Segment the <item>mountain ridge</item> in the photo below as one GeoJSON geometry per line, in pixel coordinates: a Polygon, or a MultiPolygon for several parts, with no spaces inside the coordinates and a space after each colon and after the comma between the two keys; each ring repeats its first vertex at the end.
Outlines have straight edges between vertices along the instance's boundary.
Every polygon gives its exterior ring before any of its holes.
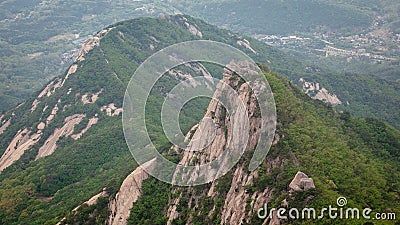
{"type": "MultiPolygon", "coordinates": [[[[115,196],[124,180],[137,166],[125,145],[120,118],[114,111],[122,107],[122,98],[125,87],[136,67],[153,52],[176,42],[200,39],[182,23],[186,19],[188,23],[198,28],[204,38],[227,42],[251,54],[252,50],[236,43],[239,39],[245,43],[243,38],[185,16],[172,16],[169,20],[144,18],[118,23],[101,38],[99,44],[85,54],[85,60],[76,62],[76,71],[63,81],[69,72],[51,82],[50,96],[43,98],[31,113],[35,97],[4,115],[2,120],[7,121],[12,116],[10,124],[0,137],[0,146],[5,150],[20,128],[29,128],[32,133],[37,133],[45,122],[42,136],[36,145],[24,153],[18,161],[0,173],[0,219],[0,223],[9,224],[29,223],[34,224],[57,224],[65,216],[79,224],[81,219],[101,223],[108,219],[108,204],[115,196]],[[76,141],[67,135],[55,142],[57,146],[53,154],[35,161],[39,149],[56,130],[63,127],[68,116],[86,114],[73,129],[73,134],[80,134],[87,127],[91,118],[98,118],[98,122],[89,128],[76,141]],[[98,204],[81,208],[75,216],[67,213],[102,191],[104,187],[110,197],[99,198],[98,204]],[[65,83],[53,93],[54,84],[65,83]],[[52,118],[46,125],[48,117],[52,118]]],[[[152,224],[165,222],[166,216],[163,212],[170,199],[178,199],[175,204],[178,215],[174,222],[226,222],[228,214],[221,213],[226,194],[236,192],[233,183],[237,183],[241,193],[259,194],[268,189],[271,204],[279,206],[283,198],[288,198],[288,185],[299,169],[315,180],[316,190],[297,194],[294,199],[289,199],[292,206],[332,204],[340,193],[350,197],[354,206],[372,205],[376,209],[385,210],[386,205],[393,203],[392,210],[397,212],[400,208],[396,203],[399,191],[398,157],[400,136],[399,131],[376,120],[355,118],[346,113],[339,113],[330,106],[317,100],[312,100],[293,83],[275,73],[270,73],[268,67],[264,65],[265,74],[274,92],[278,108],[278,128],[276,142],[267,159],[258,171],[259,176],[249,187],[239,175],[240,166],[215,183],[214,199],[205,197],[210,190],[210,185],[188,189],[170,187],[151,178],[142,183],[142,195],[132,208],[128,222],[143,221],[152,224]],[[157,218],[147,218],[142,210],[152,201],[148,197],[153,197],[154,209],[158,209],[157,218]],[[211,201],[216,201],[215,213],[207,217],[204,212],[212,206],[211,201]],[[165,194],[153,196],[156,190],[164,190],[165,194]],[[190,201],[199,203],[189,206],[185,205],[190,201]],[[373,133],[377,128],[381,129],[379,134],[373,133]],[[314,196],[313,200],[307,200],[307,196],[314,196]],[[362,192],[358,196],[355,191],[362,192]]],[[[170,146],[155,127],[151,131],[160,152],[169,152],[170,146]]],[[[261,62],[273,61],[273,57],[263,56],[263,49],[250,41],[252,49],[259,53],[258,58],[266,57],[261,62]]],[[[245,206],[246,218],[255,223],[261,223],[245,206]]],[[[156,87],[170,87],[176,81],[168,78],[156,87]]],[[[244,164],[251,154],[249,150],[240,165],[244,164]]],[[[180,160],[180,155],[172,155],[172,160],[180,160]]],[[[152,118],[154,127],[158,125],[156,117],[152,118]]],[[[247,197],[243,197],[242,202],[247,204],[247,197]]],[[[201,109],[195,113],[203,116],[201,109]]]]}

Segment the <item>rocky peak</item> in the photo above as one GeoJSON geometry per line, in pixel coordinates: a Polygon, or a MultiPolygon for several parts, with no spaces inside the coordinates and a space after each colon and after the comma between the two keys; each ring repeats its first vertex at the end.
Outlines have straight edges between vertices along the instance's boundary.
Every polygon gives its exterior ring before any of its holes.
{"type": "MultiPolygon", "coordinates": [[[[234,138],[230,139],[230,134],[233,133],[239,134],[246,131],[233,130],[232,123],[236,118],[228,114],[222,104],[217,100],[217,96],[222,93],[217,89],[210,103],[205,114],[205,118],[211,118],[216,127],[215,135],[214,139],[208,132],[213,127],[209,127],[211,123],[201,121],[198,125],[194,126],[191,131],[192,135],[189,148],[198,149],[203,149],[201,152],[191,151],[181,151],[183,155],[182,159],[179,164],[184,165],[191,165],[204,164],[213,160],[224,152],[229,146],[237,144],[234,141],[240,138],[234,138]],[[210,145],[204,149],[202,147],[209,138],[213,138],[210,145]]],[[[221,211],[221,224],[242,224],[250,221],[251,215],[265,202],[270,200],[272,193],[272,188],[266,187],[264,191],[250,194],[246,191],[246,187],[253,184],[253,179],[259,176],[257,170],[250,172],[246,170],[246,163],[240,163],[235,167],[232,178],[230,188],[227,192],[221,211]]],[[[247,114],[249,115],[249,138],[246,149],[248,151],[255,148],[260,132],[261,120],[257,112],[258,104],[254,94],[246,83],[238,76],[230,70],[225,70],[223,76],[222,82],[228,84],[237,91],[239,98],[246,103],[247,114]]],[[[170,205],[167,211],[168,220],[168,224],[172,224],[174,220],[178,219],[180,213],[177,209],[182,195],[185,191],[181,191],[178,198],[170,200],[170,205]]],[[[204,192],[208,196],[214,198],[218,193],[215,188],[219,181],[218,180],[211,182],[211,187],[204,192]]],[[[194,201],[198,198],[203,198],[207,196],[197,196],[193,193],[189,201],[194,201]]],[[[193,206],[189,205],[189,209],[193,211],[197,211],[199,206],[193,206]]],[[[231,67],[247,66],[240,63],[238,64],[232,64],[231,67]]],[[[214,207],[212,211],[208,212],[209,218],[217,209],[214,207]]],[[[244,126],[240,125],[235,129],[244,129],[244,126]]],[[[190,174],[188,179],[197,175],[190,174]]],[[[191,224],[190,217],[186,224],[191,224]]],[[[189,188],[186,192],[192,192],[189,188]]],[[[175,146],[174,150],[177,150],[175,146]]]]}
{"type": "Polygon", "coordinates": [[[196,37],[202,38],[203,36],[202,32],[199,29],[196,24],[192,23],[189,22],[188,18],[187,18],[183,15],[178,15],[172,16],[164,14],[159,14],[158,18],[163,19],[169,21],[169,22],[185,28],[193,35],[198,36],[196,37]]]}

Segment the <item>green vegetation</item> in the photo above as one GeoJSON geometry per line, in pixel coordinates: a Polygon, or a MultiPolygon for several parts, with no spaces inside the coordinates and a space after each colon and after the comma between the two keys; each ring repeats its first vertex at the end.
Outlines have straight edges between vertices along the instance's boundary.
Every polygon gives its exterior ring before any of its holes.
{"type": "Polygon", "coordinates": [[[161,12],[169,11],[171,8],[161,3],[155,6],[149,1],[88,1],[72,0],[67,2],[58,0],[52,1],[41,1],[37,0],[31,1],[17,0],[15,1],[0,1],[0,8],[0,112],[7,110],[30,97],[32,93],[42,88],[50,79],[61,74],[71,62],[82,42],[89,36],[103,28],[116,22],[142,16],[153,16],[161,12]]]}
{"type": "Polygon", "coordinates": [[[368,27],[372,21],[372,12],[358,9],[350,4],[339,4],[334,1],[321,1],[315,0],[311,1],[307,0],[287,1],[241,0],[239,1],[232,1],[210,2],[201,1],[196,4],[179,1],[176,3],[176,7],[186,13],[193,15],[220,26],[250,34],[256,33],[273,34],[292,34],[297,32],[322,31],[332,30],[342,32],[359,30],[368,27]]]}
{"type": "Polygon", "coordinates": [[[128,224],[135,225],[161,225],[166,224],[167,220],[163,213],[157,213],[159,212],[163,212],[163,210],[168,203],[168,197],[171,190],[170,189],[169,185],[161,181],[159,181],[154,178],[149,179],[144,181],[142,187],[142,193],[143,197],[141,197],[140,201],[132,208],[128,222],[128,224]]]}
{"type": "MultiPolygon", "coordinates": [[[[107,117],[99,108],[112,102],[118,107],[122,107],[123,93],[132,73],[141,62],[157,50],[176,42],[198,39],[186,29],[176,24],[182,16],[175,16],[169,21],[158,19],[143,18],[117,23],[111,31],[101,40],[101,44],[85,56],[85,61],[80,62],[78,71],[69,78],[62,87],[49,97],[41,99],[36,111],[30,113],[33,97],[16,109],[5,114],[6,119],[15,113],[10,126],[0,137],[1,154],[20,128],[31,127],[34,131],[38,123],[45,120],[56,103],[60,100],[60,110],[55,118],[44,131],[43,136],[37,145],[25,153],[21,159],[0,174],[0,224],[56,224],[66,215],[68,221],[75,224],[102,223],[106,217],[105,210],[107,199],[101,199],[97,205],[82,208],[74,215],[70,211],[106,187],[111,196],[115,195],[124,178],[137,167],[124,141],[120,117],[107,117]],[[34,161],[39,148],[56,128],[62,127],[65,117],[82,112],[89,118],[99,114],[99,123],[95,125],[80,139],[75,141],[68,137],[60,139],[57,150],[51,156],[34,161]],[[102,93],[96,103],[83,105],[79,95],[96,92],[102,89],[102,93]],[[149,44],[156,46],[153,51],[149,44]],[[70,87],[72,92],[66,95],[70,87]],[[49,108],[43,111],[46,104],[49,108]]],[[[248,187],[249,191],[258,191],[269,185],[275,189],[275,204],[287,196],[287,186],[297,171],[301,170],[314,179],[317,189],[311,193],[315,198],[306,203],[302,195],[292,202],[297,205],[305,204],[315,206],[334,204],[337,197],[344,194],[354,206],[370,206],[377,210],[385,211],[388,206],[392,211],[400,213],[399,196],[400,185],[399,158],[400,132],[378,120],[356,118],[347,113],[341,113],[319,101],[311,100],[292,82],[280,75],[266,73],[276,100],[278,117],[278,133],[282,138],[271,150],[266,161],[279,157],[286,161],[267,174],[265,163],[260,169],[261,175],[253,187],[248,187]],[[299,163],[298,167],[293,161],[293,156],[299,163]]],[[[262,63],[268,63],[272,69],[293,78],[309,74],[302,63],[272,48],[250,39],[251,44],[258,54],[251,54],[249,50],[236,44],[239,36],[189,17],[188,21],[197,25],[203,34],[203,38],[224,42],[240,48],[262,63]]],[[[187,207],[190,196],[206,196],[209,185],[183,190],[184,194],[179,205],[180,217],[174,222],[183,224],[190,216],[195,223],[205,222],[220,223],[222,207],[233,176],[231,172],[218,180],[215,189],[218,193],[215,198],[201,198],[198,211],[194,212],[187,207]],[[214,205],[218,208],[210,218],[205,215],[214,205]]],[[[150,178],[143,185],[143,194],[132,210],[129,222],[133,224],[165,224],[165,204],[171,197],[175,197],[174,188],[150,178]],[[151,217],[146,209],[149,205],[153,209],[151,217]]],[[[168,150],[170,146],[158,127],[160,100],[163,92],[154,89],[152,101],[147,105],[149,113],[146,118],[154,126],[149,126],[150,134],[161,150],[168,150]]],[[[204,113],[205,100],[188,103],[181,122],[183,129],[189,129],[204,113]]],[[[160,80],[156,87],[171,88],[174,81],[168,77],[160,80]]],[[[376,101],[382,101],[384,95],[377,95],[376,101]]],[[[245,164],[252,154],[246,154],[245,164]]],[[[180,156],[169,156],[177,161],[180,156]]],[[[343,80],[337,79],[338,87],[343,80]]],[[[82,130],[82,125],[75,128],[82,130]]]]}
{"type": "MultiPolygon", "coordinates": [[[[388,26],[393,30],[398,29],[398,3],[394,0],[384,1],[302,0],[293,1],[229,0],[201,1],[192,2],[184,1],[78,1],[74,0],[67,3],[60,1],[53,1],[43,4],[38,1],[18,1],[4,1],[0,3],[1,8],[0,41],[0,112],[10,108],[28,97],[47,83],[51,78],[61,73],[71,62],[72,55],[81,42],[88,36],[108,25],[118,21],[141,16],[155,16],[161,12],[172,13],[177,9],[223,27],[249,34],[260,33],[276,34],[283,33],[325,32],[352,33],[361,30],[368,30],[376,15],[388,15],[388,26]],[[79,34],[79,38],[73,35],[79,34]]],[[[310,59],[310,64],[301,59],[304,55],[295,58],[251,40],[252,47],[263,54],[254,56],[258,61],[269,64],[271,68],[296,82],[300,77],[311,77],[337,95],[344,102],[351,103],[343,109],[357,116],[379,118],[399,129],[398,100],[398,62],[383,65],[345,64],[341,61],[318,59],[316,63],[314,58],[310,59]],[[308,71],[304,68],[317,64],[318,68],[322,72],[308,71]],[[382,81],[382,78],[389,78],[393,83],[382,81]]],[[[189,19],[199,25],[203,33],[211,32],[203,37],[235,45],[237,41],[226,33],[199,20],[189,19]]],[[[118,74],[123,73],[127,68],[121,63],[114,62],[113,70],[118,74]]],[[[172,35],[168,43],[174,43],[178,40],[189,40],[172,35]]],[[[116,53],[107,57],[121,57],[116,53]]],[[[126,43],[118,46],[130,48],[126,43]]],[[[252,52],[244,49],[248,54],[252,52]]],[[[136,42],[143,44],[147,42],[136,42]]]]}
{"type": "MultiPolygon", "coordinates": [[[[214,40],[227,43],[239,48],[259,62],[267,65],[274,71],[284,75],[295,83],[300,85],[299,79],[303,78],[308,81],[314,81],[318,82],[332,93],[336,94],[344,104],[338,108],[350,112],[354,115],[360,117],[369,117],[381,119],[395,127],[400,129],[400,115],[396,112],[400,112],[400,105],[396,103],[400,101],[400,88],[399,81],[382,79],[376,74],[370,74],[340,73],[310,63],[306,63],[292,56],[248,37],[243,37],[250,41],[252,48],[256,50],[259,54],[254,54],[247,49],[241,47],[236,44],[236,38],[232,38],[226,35],[226,31],[219,29],[215,26],[211,26],[200,20],[190,19],[190,21],[194,22],[204,34],[205,38],[211,37],[214,40]],[[349,101],[349,105],[345,104],[349,101]]],[[[397,70],[386,73],[394,77],[397,70]]],[[[383,70],[383,68],[375,67],[376,71],[383,70]]]]}
{"type": "MultiPolygon", "coordinates": [[[[399,199],[400,183],[399,162],[400,132],[393,128],[375,119],[362,119],[353,117],[348,113],[338,113],[333,108],[318,101],[312,100],[298,89],[294,84],[277,74],[266,74],[273,91],[277,106],[278,120],[278,134],[282,137],[277,145],[273,146],[265,162],[258,170],[260,176],[254,180],[254,184],[246,187],[247,193],[262,192],[266,188],[273,188],[274,196],[270,207],[280,206],[282,200],[287,199],[291,207],[303,208],[308,207],[314,207],[318,209],[336,204],[336,199],[340,196],[345,196],[349,201],[349,207],[370,207],[376,212],[386,212],[388,206],[391,212],[400,213],[399,199]],[[294,193],[291,198],[288,192],[288,185],[299,170],[313,178],[317,189],[304,192],[294,193]],[[267,162],[278,159],[283,163],[267,172],[267,162]]],[[[215,196],[211,198],[207,196],[209,185],[204,185],[192,188],[171,188],[168,195],[160,194],[154,198],[154,192],[149,191],[158,188],[153,186],[144,187],[144,194],[135,205],[131,211],[136,213],[134,218],[130,218],[130,224],[147,219],[146,213],[140,214],[136,212],[150,202],[162,202],[176,198],[181,195],[178,207],[179,216],[172,224],[185,224],[188,219],[194,223],[219,224],[226,194],[230,188],[234,169],[216,181],[215,196]],[[189,205],[190,200],[199,199],[199,203],[194,211],[194,205],[189,205]],[[206,216],[213,206],[217,207],[211,217],[206,216]]],[[[364,220],[345,220],[341,224],[358,224],[372,221],[364,220]]],[[[337,224],[341,221],[325,219],[319,220],[317,224],[337,224]]],[[[315,224],[315,221],[302,220],[289,221],[294,224],[315,224]]],[[[157,215],[165,215],[168,205],[166,205],[154,213],[157,215]]],[[[262,224],[255,214],[249,224],[262,224]]],[[[252,154],[245,154],[245,159],[240,161],[246,166],[252,154]]],[[[382,221],[382,224],[391,224],[391,221],[382,221]]]]}
{"type": "Polygon", "coordinates": [[[62,225],[70,225],[93,224],[105,224],[108,218],[108,206],[109,200],[108,198],[100,197],[97,201],[97,203],[93,205],[89,206],[88,205],[84,205],[78,208],[76,212],[72,213],[65,218],[66,219],[61,222],[62,225]]]}
{"type": "MultiPolygon", "coordinates": [[[[394,209],[400,207],[394,202],[398,202],[395,197],[399,190],[399,165],[398,155],[400,140],[400,135],[399,131],[371,119],[360,119],[352,117],[347,113],[341,114],[318,102],[304,99],[296,88],[286,82],[276,83],[273,78],[269,77],[269,81],[276,95],[277,108],[281,126],[277,132],[285,137],[271,150],[273,155],[276,148],[280,150],[276,154],[294,153],[300,165],[298,169],[313,177],[317,187],[318,195],[311,201],[314,206],[330,205],[340,194],[352,200],[354,204],[362,207],[366,205],[385,211],[389,204],[394,209]],[[294,90],[294,95],[280,91],[284,84],[289,89],[294,90]],[[331,180],[335,184],[332,190],[331,180]]],[[[285,172],[290,173],[290,169],[285,172]]],[[[294,171],[292,167],[292,175],[294,171]]]]}
{"type": "MultiPolygon", "coordinates": [[[[391,81],[379,78],[374,75],[348,73],[338,74],[325,70],[321,70],[317,68],[310,68],[310,71],[315,71],[304,77],[306,81],[315,81],[319,82],[332,93],[336,94],[343,104],[337,107],[338,109],[350,112],[354,115],[360,117],[364,117],[379,118],[397,128],[400,128],[400,118],[398,113],[400,110],[400,105],[396,103],[400,101],[400,85],[399,81],[391,81]]],[[[298,80],[296,76],[294,79],[298,80]]]]}

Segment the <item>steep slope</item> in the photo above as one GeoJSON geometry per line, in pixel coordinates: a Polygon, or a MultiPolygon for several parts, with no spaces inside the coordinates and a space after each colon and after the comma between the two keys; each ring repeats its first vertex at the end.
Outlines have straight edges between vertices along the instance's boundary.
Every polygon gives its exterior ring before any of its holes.
{"type": "MultiPolygon", "coordinates": [[[[275,216],[271,219],[257,219],[256,212],[266,203],[271,206],[314,207],[333,204],[338,196],[345,196],[351,200],[352,207],[371,207],[380,212],[398,212],[398,199],[399,177],[398,168],[399,132],[389,127],[383,128],[384,124],[377,121],[352,118],[347,114],[337,114],[329,107],[308,98],[298,89],[280,76],[267,74],[277,99],[280,127],[271,152],[260,169],[251,173],[246,170],[251,154],[249,150],[242,161],[230,172],[222,178],[210,184],[189,188],[178,188],[164,184],[152,178],[140,177],[140,187],[130,178],[141,172],[136,170],[126,178],[117,195],[117,196],[133,194],[134,199],[117,197],[109,207],[113,209],[114,201],[121,205],[132,207],[131,212],[123,214],[122,219],[129,216],[129,220],[119,220],[117,224],[277,224],[297,221],[281,221],[275,216]],[[376,130],[387,130],[379,135],[372,135],[376,130]],[[371,132],[371,139],[365,137],[367,130],[371,132]],[[312,178],[297,171],[307,171],[312,178]],[[126,183],[130,183],[134,189],[126,188],[126,183]],[[139,202],[136,193],[140,193],[139,202]],[[384,145],[389,146],[382,151],[384,145]],[[393,207],[387,208],[387,204],[393,207]]],[[[188,152],[182,152],[181,164],[195,164],[204,161],[204,156],[214,157],[222,151],[218,146],[223,147],[226,140],[222,132],[222,138],[218,138],[207,151],[199,155],[188,152]]],[[[223,108],[211,100],[205,116],[211,111],[215,112],[216,124],[225,123],[222,119],[229,120],[229,116],[223,118],[219,113],[223,108]]],[[[197,126],[187,133],[195,139],[197,126]]],[[[325,219],[321,223],[340,223],[340,221],[325,219]]],[[[361,221],[344,221],[343,224],[359,224],[361,221]]],[[[87,212],[82,211],[77,214],[81,217],[88,216],[87,212]]],[[[254,113],[255,108],[248,108],[250,116],[254,113]]],[[[251,97],[245,90],[241,96],[251,97]]],[[[242,90],[246,83],[235,87],[242,90]]],[[[230,79],[233,85],[238,82],[234,79],[230,79]]],[[[174,146],[170,151],[174,152],[178,149],[174,146]]],[[[390,225],[392,221],[383,221],[390,225]]],[[[255,131],[251,136],[258,136],[255,131]]],[[[252,149],[251,142],[247,148],[252,149]]],[[[251,126],[258,127],[253,122],[251,126]]]]}
{"type": "MultiPolygon", "coordinates": [[[[54,76],[60,74],[71,63],[71,59],[78,53],[77,46],[89,35],[107,25],[117,21],[140,16],[157,16],[159,12],[175,13],[181,11],[198,17],[217,25],[248,34],[267,34],[303,32],[310,31],[309,36],[315,31],[321,34],[336,32],[338,37],[347,36],[346,30],[352,34],[359,30],[367,30],[376,23],[384,23],[383,29],[376,32],[385,34],[389,27],[394,31],[393,35],[398,34],[398,4],[396,0],[384,1],[343,1],[335,0],[289,1],[239,0],[198,1],[194,2],[174,0],[168,1],[102,1],[95,3],[88,1],[69,1],[67,5],[62,0],[47,1],[41,0],[28,2],[21,0],[1,2],[0,29],[0,64],[2,68],[0,75],[0,112],[28,98],[34,90],[38,90],[54,76]],[[36,32],[37,28],[47,27],[45,32],[36,32]]],[[[343,104],[338,107],[351,112],[357,116],[379,118],[399,128],[398,104],[399,98],[398,61],[378,65],[369,63],[349,63],[344,60],[338,61],[334,58],[316,57],[309,58],[308,50],[301,48],[300,53],[296,51],[297,59],[279,53],[270,60],[274,70],[278,71],[301,86],[298,80],[303,78],[310,82],[319,82],[330,93],[336,95],[343,104]],[[382,77],[389,78],[389,82],[382,77]]],[[[250,49],[256,50],[254,41],[246,38],[250,43],[250,49]]],[[[235,40],[236,43],[248,45],[245,40],[235,40]]],[[[396,48],[398,42],[388,41],[396,48]]],[[[384,50],[384,55],[393,53],[384,50]]],[[[203,29],[209,30],[208,24],[203,29]]],[[[269,48],[270,52],[276,51],[269,48]]],[[[201,27],[201,22],[197,22],[201,27]]]]}
{"type": "MultiPolygon", "coordinates": [[[[399,186],[399,132],[378,121],[353,118],[347,114],[338,114],[330,107],[308,98],[294,85],[278,75],[266,74],[273,90],[277,105],[279,127],[274,144],[267,158],[257,171],[249,172],[245,169],[251,157],[251,151],[246,152],[245,156],[237,166],[225,176],[207,185],[189,188],[170,187],[170,195],[153,196],[151,190],[166,190],[153,178],[144,182],[142,187],[144,195],[133,206],[128,224],[273,224],[287,223],[302,224],[359,224],[368,220],[331,220],[327,218],[318,221],[308,220],[278,220],[275,215],[272,219],[259,219],[256,212],[267,203],[269,207],[292,207],[297,208],[312,207],[316,209],[335,204],[338,196],[346,196],[351,207],[370,207],[379,212],[399,212],[399,186]],[[147,218],[145,212],[150,204],[150,210],[158,210],[160,216],[147,218]],[[300,182],[301,178],[296,178],[301,170],[313,179],[307,178],[300,182]],[[156,203],[167,201],[169,205],[159,208],[156,203]],[[382,136],[377,133],[383,130],[382,136]],[[154,203],[156,207],[151,207],[154,203]]],[[[184,162],[195,162],[196,156],[191,153],[189,157],[183,157],[184,162]]],[[[378,224],[392,224],[394,221],[382,221],[378,224]]],[[[209,109],[213,111],[214,107],[210,102],[209,109]]]]}
{"type": "MultiPolygon", "coordinates": [[[[288,54],[283,53],[277,49],[264,44],[251,38],[239,34],[239,39],[227,36],[227,32],[210,25],[200,20],[189,18],[189,20],[196,24],[198,28],[202,31],[204,38],[211,36],[213,40],[225,42],[237,47],[242,47],[250,45],[243,50],[257,61],[266,64],[272,70],[285,76],[300,87],[304,86],[301,80],[309,82],[316,82],[320,84],[321,88],[325,88],[330,95],[335,95],[342,104],[338,105],[338,109],[351,112],[354,116],[365,117],[378,118],[399,129],[400,127],[400,115],[396,112],[400,112],[400,105],[396,103],[400,101],[400,89],[399,81],[390,81],[383,79],[377,78],[375,74],[336,73],[303,61],[288,54]],[[256,49],[256,53],[252,52],[256,49]]],[[[339,102],[335,99],[334,103],[339,102]]]]}
{"type": "Polygon", "coordinates": [[[89,1],[72,0],[67,3],[62,0],[37,0],[31,1],[18,0],[14,1],[0,1],[0,54],[2,70],[0,72],[0,113],[27,99],[50,80],[64,71],[73,60],[72,59],[77,53],[79,46],[86,38],[104,27],[119,21],[145,16],[156,16],[161,12],[173,12],[170,7],[162,3],[155,4],[151,1],[102,1],[93,2],[89,1]]]}
{"type": "MultiPolygon", "coordinates": [[[[209,39],[228,43],[248,53],[261,63],[268,63],[274,70],[292,72],[301,67],[301,63],[286,65],[279,63],[290,58],[262,44],[185,16],[164,16],[158,19],[143,18],[119,23],[106,28],[85,42],[80,55],[64,75],[49,82],[45,88],[30,99],[1,116],[2,124],[0,138],[2,170],[0,174],[0,224],[83,224],[83,220],[89,223],[103,224],[107,221],[119,221],[140,224],[190,223],[202,222],[221,223],[238,220],[255,224],[259,222],[253,214],[266,200],[278,206],[285,197],[293,205],[333,204],[339,195],[346,195],[355,206],[368,206],[384,211],[388,205],[392,211],[398,212],[399,172],[399,131],[375,120],[356,119],[345,113],[341,115],[320,101],[311,100],[292,83],[278,75],[265,74],[273,89],[278,106],[279,125],[275,144],[263,166],[251,174],[245,169],[251,156],[251,149],[245,153],[245,157],[230,173],[211,184],[187,189],[174,187],[161,183],[141,172],[132,158],[124,140],[121,122],[121,110],[124,91],[130,77],[140,63],[157,50],[180,41],[209,39]],[[299,169],[315,180],[316,189],[289,200],[288,185],[299,169]],[[131,198],[118,198],[130,194],[130,190],[137,194],[131,198]],[[313,199],[303,200],[312,195],[313,199]]],[[[176,68],[175,75],[167,76],[154,87],[154,101],[149,104],[149,130],[158,148],[172,160],[197,163],[193,156],[184,157],[180,154],[170,155],[171,146],[162,134],[158,114],[164,94],[177,83],[177,74],[203,74],[202,67],[211,72],[221,71],[209,65],[190,65],[185,68],[176,68]]],[[[183,129],[187,131],[204,116],[204,109],[208,108],[209,101],[195,102],[185,116],[183,129]]],[[[262,66],[267,73],[268,67],[262,66]]]]}

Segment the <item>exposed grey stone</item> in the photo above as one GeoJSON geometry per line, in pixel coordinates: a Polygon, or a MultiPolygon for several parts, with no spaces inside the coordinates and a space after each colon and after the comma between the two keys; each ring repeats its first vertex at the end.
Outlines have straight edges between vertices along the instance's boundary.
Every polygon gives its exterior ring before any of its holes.
{"type": "Polygon", "coordinates": [[[315,186],[312,178],[309,178],[305,173],[298,171],[294,178],[289,185],[290,190],[293,191],[305,191],[313,189],[315,189],[315,186]]]}

